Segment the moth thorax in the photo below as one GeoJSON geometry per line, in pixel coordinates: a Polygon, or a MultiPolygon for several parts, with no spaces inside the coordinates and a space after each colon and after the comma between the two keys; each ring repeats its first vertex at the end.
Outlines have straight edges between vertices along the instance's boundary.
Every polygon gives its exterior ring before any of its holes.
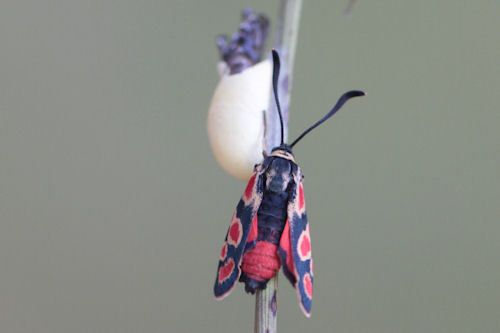
{"type": "Polygon", "coordinates": [[[280,193],[286,191],[287,188],[292,178],[291,175],[292,165],[291,167],[292,162],[290,160],[282,158],[274,158],[271,163],[267,170],[266,175],[266,189],[274,193],[280,193]]]}

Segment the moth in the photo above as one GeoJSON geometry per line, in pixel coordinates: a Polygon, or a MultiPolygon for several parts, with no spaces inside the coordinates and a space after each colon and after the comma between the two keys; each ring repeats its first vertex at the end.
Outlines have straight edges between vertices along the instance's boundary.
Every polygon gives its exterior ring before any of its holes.
{"type": "Polygon", "coordinates": [[[277,84],[280,68],[279,54],[273,49],[273,89],[281,125],[281,144],[273,149],[270,155],[265,157],[261,163],[256,165],[233,215],[220,255],[214,289],[215,299],[222,299],[230,293],[238,280],[245,283],[245,292],[253,294],[260,289],[265,289],[267,282],[283,267],[284,274],[297,291],[300,307],[306,316],[310,317],[313,285],[313,262],[311,254],[311,246],[310,231],[305,206],[302,171],[296,163],[292,147],[308,133],[336,113],[349,98],[366,95],[363,91],[354,90],[343,94],[330,112],[312,126],[306,130],[291,144],[284,143],[283,122],[277,90],[277,84]]]}

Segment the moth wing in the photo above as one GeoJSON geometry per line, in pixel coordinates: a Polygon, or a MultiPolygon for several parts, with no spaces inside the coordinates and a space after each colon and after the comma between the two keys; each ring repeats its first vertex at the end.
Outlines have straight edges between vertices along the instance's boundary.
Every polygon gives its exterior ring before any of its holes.
{"type": "Polygon", "coordinates": [[[309,226],[306,213],[303,186],[302,181],[303,177],[299,168],[294,175],[294,184],[291,191],[292,197],[289,201],[287,211],[288,217],[280,242],[280,247],[279,251],[282,261],[284,272],[287,277],[297,290],[300,306],[305,315],[309,318],[311,310],[313,275],[313,266],[311,252],[311,243],[309,226]]]}
{"type": "Polygon", "coordinates": [[[290,235],[290,224],[288,219],[287,219],[282,235],[280,239],[280,245],[279,243],[278,253],[280,257],[284,275],[286,276],[293,286],[295,286],[296,281],[294,260],[290,235]]]}
{"type": "Polygon", "coordinates": [[[221,252],[218,265],[216,280],[214,286],[214,294],[216,299],[222,299],[228,295],[232,290],[239,278],[241,273],[240,265],[245,251],[255,246],[257,235],[257,212],[261,204],[263,193],[263,170],[259,164],[251,177],[233,215],[221,252]]]}

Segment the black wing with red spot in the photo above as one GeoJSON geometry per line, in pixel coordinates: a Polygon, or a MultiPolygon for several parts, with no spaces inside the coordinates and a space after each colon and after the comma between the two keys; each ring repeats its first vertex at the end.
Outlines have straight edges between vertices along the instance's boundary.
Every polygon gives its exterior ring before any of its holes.
{"type": "Polygon", "coordinates": [[[292,196],[289,201],[287,213],[288,217],[280,242],[279,254],[281,256],[284,273],[297,290],[298,295],[301,308],[306,316],[310,317],[312,296],[313,270],[313,266],[311,252],[311,244],[309,226],[306,213],[301,171],[298,169],[294,175],[294,184],[291,192],[292,196]]]}
{"type": "Polygon", "coordinates": [[[240,267],[244,252],[255,246],[257,235],[257,212],[261,204],[263,193],[263,169],[258,165],[255,172],[250,179],[233,215],[220,255],[216,279],[214,287],[214,294],[216,299],[221,299],[227,296],[232,290],[234,286],[238,281],[241,271],[240,267]]]}

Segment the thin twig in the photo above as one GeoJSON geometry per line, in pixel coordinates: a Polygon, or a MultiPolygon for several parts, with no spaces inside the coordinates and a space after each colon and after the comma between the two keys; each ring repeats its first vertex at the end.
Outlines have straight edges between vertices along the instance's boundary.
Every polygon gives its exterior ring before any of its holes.
{"type": "MultiPolygon", "coordinates": [[[[285,139],[286,140],[288,129],[288,121],[290,94],[292,79],[292,72],[299,26],[300,15],[302,6],[302,0],[281,0],[280,6],[279,17],[276,28],[274,47],[280,55],[281,61],[281,72],[278,87],[280,99],[282,105],[285,139]]],[[[276,326],[277,308],[278,274],[267,283],[266,289],[257,291],[256,296],[255,315],[254,332],[259,333],[275,333],[277,330],[276,326]]],[[[279,119],[275,104],[273,93],[271,91],[271,97],[266,118],[267,129],[266,146],[268,153],[281,142],[281,131],[279,119]]]]}
{"type": "MultiPolygon", "coordinates": [[[[296,43],[298,35],[300,16],[302,5],[302,0],[281,0],[280,5],[279,18],[277,23],[274,41],[274,48],[279,52],[281,63],[281,70],[278,85],[278,91],[282,108],[284,124],[285,142],[288,134],[288,116],[289,110],[290,94],[292,83],[292,74],[295,56],[296,43]]],[[[280,144],[280,125],[278,113],[275,104],[272,91],[268,111],[266,114],[268,133],[266,140],[266,147],[268,152],[280,144]]]]}

